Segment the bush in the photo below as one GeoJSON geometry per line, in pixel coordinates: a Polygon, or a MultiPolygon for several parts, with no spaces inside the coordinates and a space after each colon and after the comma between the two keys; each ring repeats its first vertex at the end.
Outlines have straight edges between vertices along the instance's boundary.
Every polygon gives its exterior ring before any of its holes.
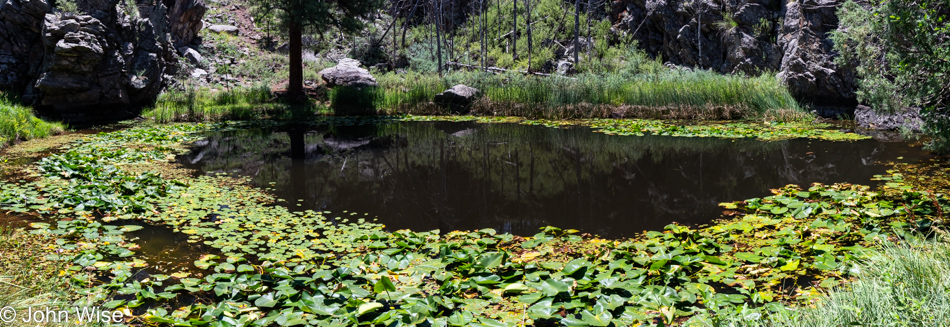
{"type": "Polygon", "coordinates": [[[836,51],[842,55],[837,59],[840,65],[854,66],[858,76],[857,100],[870,104],[875,110],[889,112],[920,108],[926,124],[925,131],[935,137],[928,147],[941,152],[950,152],[950,120],[946,117],[950,112],[950,13],[950,1],[896,1],[872,2],[865,7],[849,0],[839,9],[840,27],[832,36],[836,51]]]}

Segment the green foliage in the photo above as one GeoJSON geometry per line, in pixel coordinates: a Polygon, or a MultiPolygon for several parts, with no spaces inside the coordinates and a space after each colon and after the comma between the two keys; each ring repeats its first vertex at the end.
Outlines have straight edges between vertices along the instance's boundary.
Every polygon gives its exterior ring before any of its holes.
{"type": "Polygon", "coordinates": [[[379,0],[341,0],[319,1],[289,0],[268,1],[262,0],[253,0],[251,1],[259,15],[276,15],[278,23],[286,28],[291,24],[297,24],[317,30],[324,30],[330,27],[335,27],[346,33],[353,33],[363,26],[361,19],[373,11],[379,4],[379,0]]]}
{"type": "MultiPolygon", "coordinates": [[[[542,71],[555,57],[556,52],[565,50],[559,44],[568,45],[574,40],[574,18],[572,14],[574,10],[574,1],[548,0],[533,0],[530,15],[521,1],[518,7],[518,34],[513,33],[512,1],[486,1],[486,10],[469,15],[465,21],[446,32],[446,40],[442,50],[446,63],[450,60],[473,65],[481,65],[481,26],[483,19],[486,23],[485,30],[487,63],[492,66],[518,70],[527,70],[530,56],[532,71],[542,71]],[[533,50],[529,53],[527,28],[529,17],[531,22],[532,46],[533,50]],[[513,35],[517,35],[517,42],[513,45],[513,35]],[[518,54],[512,53],[513,48],[517,49],[518,54]]],[[[588,11],[582,7],[579,20],[581,37],[586,38],[589,30],[591,39],[595,41],[589,49],[582,46],[581,51],[582,72],[597,72],[596,68],[603,66],[617,68],[615,54],[608,53],[610,48],[626,49],[630,44],[616,40],[610,31],[610,20],[591,17],[591,26],[587,27],[588,11]]],[[[415,60],[424,67],[421,71],[435,71],[435,31],[431,24],[426,23],[413,27],[407,38],[409,60],[415,60]]],[[[605,8],[592,8],[595,13],[605,8]]],[[[467,9],[455,8],[460,12],[467,9]]],[[[477,9],[478,3],[471,3],[477,9]]],[[[415,62],[412,69],[417,69],[415,62]]]]}
{"type": "Polygon", "coordinates": [[[715,23],[716,27],[725,32],[730,32],[738,27],[738,22],[734,18],[734,14],[729,12],[723,12],[722,17],[723,15],[723,20],[719,22],[715,23]]]}
{"type": "Polygon", "coordinates": [[[925,120],[925,131],[935,136],[929,147],[942,152],[950,151],[950,140],[946,136],[950,127],[950,121],[947,117],[950,106],[950,48],[950,4],[945,1],[890,1],[873,3],[866,8],[850,0],[838,11],[841,27],[832,34],[836,51],[841,54],[837,62],[843,65],[854,65],[859,78],[857,95],[860,101],[870,104],[877,110],[889,112],[920,108],[925,120]]]}
{"type": "Polygon", "coordinates": [[[0,92],[0,147],[21,141],[29,140],[46,137],[62,133],[66,129],[63,124],[52,122],[47,122],[35,116],[31,108],[18,104],[16,98],[6,93],[0,92]]]}
{"type": "Polygon", "coordinates": [[[54,3],[56,8],[58,8],[61,12],[68,13],[80,13],[77,5],[76,0],[56,0],[54,3]]]}

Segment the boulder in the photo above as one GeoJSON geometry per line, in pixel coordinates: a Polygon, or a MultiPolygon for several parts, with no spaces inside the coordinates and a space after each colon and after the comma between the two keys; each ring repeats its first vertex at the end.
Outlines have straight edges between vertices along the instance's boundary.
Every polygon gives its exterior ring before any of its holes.
{"type": "Polygon", "coordinates": [[[912,131],[920,131],[923,123],[919,110],[909,110],[901,112],[889,113],[882,113],[876,112],[871,108],[860,104],[855,110],[855,123],[859,126],[863,128],[875,130],[896,130],[902,127],[908,128],[912,131]]]}
{"type": "Polygon", "coordinates": [[[13,0],[0,2],[0,88],[9,89],[22,95],[22,100],[48,116],[78,123],[121,119],[133,116],[137,108],[154,100],[177,68],[176,49],[172,42],[174,30],[186,30],[200,23],[201,0],[167,0],[148,5],[138,5],[138,17],[129,16],[125,2],[93,0],[77,0],[78,13],[63,13],[55,11],[48,0],[13,0]],[[191,1],[191,14],[172,17],[167,6],[175,7],[180,1],[191,1]]]}
{"type": "Polygon", "coordinates": [[[216,33],[226,33],[234,35],[238,35],[239,31],[237,27],[229,25],[212,25],[208,27],[209,30],[216,33]]]}
{"type": "Polygon", "coordinates": [[[198,68],[199,69],[194,69],[191,74],[192,77],[197,79],[198,78],[202,78],[207,75],[208,75],[208,72],[202,69],[198,68]]]}
{"type": "Polygon", "coordinates": [[[574,70],[572,61],[562,60],[557,63],[556,73],[560,75],[567,75],[573,72],[574,70]]]}
{"type": "Polygon", "coordinates": [[[356,60],[347,58],[340,60],[337,66],[325,69],[319,72],[328,87],[332,87],[341,86],[358,88],[371,87],[379,86],[376,80],[366,69],[362,68],[360,62],[356,60]]]}
{"type": "Polygon", "coordinates": [[[433,102],[441,106],[448,107],[455,114],[467,112],[471,105],[480,94],[480,90],[465,85],[459,84],[435,96],[433,102]]]}
{"type": "Polygon", "coordinates": [[[192,64],[197,65],[201,65],[201,62],[204,60],[200,53],[194,49],[189,47],[182,47],[178,49],[180,55],[185,58],[189,60],[192,64]]]}

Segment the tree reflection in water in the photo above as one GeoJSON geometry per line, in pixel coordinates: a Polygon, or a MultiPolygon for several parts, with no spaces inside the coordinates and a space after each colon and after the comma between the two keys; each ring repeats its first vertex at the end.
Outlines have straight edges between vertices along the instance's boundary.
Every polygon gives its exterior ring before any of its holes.
{"type": "Polygon", "coordinates": [[[216,133],[194,146],[193,151],[179,160],[205,173],[228,172],[252,177],[253,183],[262,187],[276,187],[275,193],[293,208],[367,213],[392,229],[439,230],[464,230],[489,228],[521,235],[532,235],[546,225],[577,229],[607,237],[629,236],[644,230],[659,230],[669,223],[702,224],[719,217],[718,203],[768,195],[768,189],[793,184],[848,182],[870,183],[869,179],[887,168],[879,162],[925,155],[903,143],[883,143],[875,141],[841,142],[798,140],[768,142],[709,138],[637,137],[608,136],[582,128],[558,129],[526,125],[435,122],[401,122],[392,124],[311,128],[289,126],[274,132],[256,129],[216,133]]]}

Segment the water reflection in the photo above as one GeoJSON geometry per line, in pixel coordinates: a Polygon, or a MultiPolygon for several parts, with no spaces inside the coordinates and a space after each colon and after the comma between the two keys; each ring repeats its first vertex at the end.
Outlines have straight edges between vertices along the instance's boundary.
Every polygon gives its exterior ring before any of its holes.
{"type": "Polygon", "coordinates": [[[657,230],[674,221],[687,224],[702,224],[720,216],[717,203],[769,195],[768,189],[793,184],[848,182],[869,183],[870,176],[881,173],[887,168],[875,162],[893,160],[901,156],[909,160],[924,155],[904,143],[856,142],[827,142],[807,140],[768,142],[706,138],[622,137],[594,133],[585,128],[559,129],[523,125],[434,122],[407,122],[381,125],[286,128],[281,131],[249,130],[216,133],[195,144],[192,152],[179,160],[205,173],[227,172],[250,176],[259,187],[275,187],[276,196],[287,200],[291,209],[348,210],[376,216],[391,229],[439,230],[462,230],[486,228],[523,235],[535,234],[539,227],[550,225],[576,229],[608,237],[630,236],[644,230],[657,230]]]}

